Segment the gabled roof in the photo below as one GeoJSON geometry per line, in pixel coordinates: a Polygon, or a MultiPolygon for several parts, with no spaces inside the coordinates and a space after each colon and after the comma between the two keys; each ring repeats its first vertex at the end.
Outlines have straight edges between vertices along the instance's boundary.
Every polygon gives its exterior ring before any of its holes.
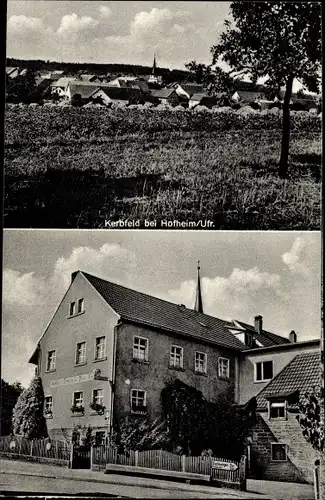
{"type": "Polygon", "coordinates": [[[51,85],[54,87],[61,87],[65,88],[69,83],[73,81],[77,81],[76,78],[72,77],[62,77],[60,78],[51,85]]]}
{"type": "Polygon", "coordinates": [[[244,350],[246,346],[233,335],[232,335],[226,327],[225,321],[187,308],[125,287],[82,272],[85,277],[94,287],[104,299],[122,319],[132,322],[157,328],[167,331],[180,334],[207,342],[226,347],[239,351],[244,350]]]}
{"type": "Polygon", "coordinates": [[[299,391],[299,398],[301,402],[304,397],[304,393],[309,390],[314,386],[319,386],[321,382],[320,369],[320,351],[316,352],[308,352],[297,355],[290,363],[286,365],[284,369],[266,386],[262,390],[256,397],[258,410],[263,410],[267,409],[267,399],[271,396],[283,396],[285,393],[290,394],[296,391],[299,391]]]}
{"type": "Polygon", "coordinates": [[[141,90],[136,88],[120,87],[113,87],[107,86],[97,85],[97,88],[93,93],[97,90],[101,89],[110,99],[115,100],[122,100],[129,101],[131,97],[132,98],[140,99],[144,97],[144,94],[140,91],[141,90]]]}
{"type": "Polygon", "coordinates": [[[250,325],[238,320],[235,321],[246,330],[253,334],[254,338],[261,343],[265,347],[283,344],[291,344],[290,340],[286,338],[273,333],[267,331],[263,329],[261,333],[258,333],[253,326],[250,325]]]}
{"type": "Polygon", "coordinates": [[[191,96],[190,97],[194,95],[194,94],[201,93],[203,90],[203,85],[201,84],[184,84],[180,85],[180,87],[191,96]]]}
{"type": "Polygon", "coordinates": [[[88,99],[94,92],[100,88],[100,85],[95,83],[92,84],[87,82],[73,81],[72,80],[69,84],[69,88],[71,97],[74,95],[78,94],[84,99],[88,99]]]}
{"type": "Polygon", "coordinates": [[[194,94],[190,97],[191,102],[192,101],[198,101],[200,102],[202,98],[207,97],[207,94],[203,93],[204,92],[199,92],[194,94]]]}
{"type": "Polygon", "coordinates": [[[160,98],[162,99],[167,98],[175,92],[175,89],[173,88],[164,88],[162,89],[153,89],[151,92],[151,94],[155,97],[160,98]]]}
{"type": "Polygon", "coordinates": [[[235,93],[237,93],[241,99],[246,101],[249,102],[253,102],[261,98],[265,98],[265,96],[262,92],[246,91],[240,90],[236,90],[235,93]]]}

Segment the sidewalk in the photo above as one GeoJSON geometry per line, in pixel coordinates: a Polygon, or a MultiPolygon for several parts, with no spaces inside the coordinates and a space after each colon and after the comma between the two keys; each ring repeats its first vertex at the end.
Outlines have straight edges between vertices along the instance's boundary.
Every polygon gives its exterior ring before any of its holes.
{"type": "Polygon", "coordinates": [[[273,496],[266,496],[261,493],[257,493],[243,492],[226,488],[215,487],[208,485],[207,486],[176,483],[171,481],[159,479],[151,479],[144,477],[129,476],[114,474],[105,474],[101,472],[86,470],[69,469],[52,465],[40,464],[0,459],[0,473],[5,474],[12,474],[34,476],[55,479],[70,479],[74,480],[106,484],[117,484],[131,486],[140,486],[145,488],[160,489],[198,493],[214,494],[220,498],[223,494],[225,498],[232,497],[235,499],[248,498],[251,500],[256,499],[261,499],[270,500],[273,496]]]}
{"type": "Polygon", "coordinates": [[[155,489],[161,489],[179,491],[184,491],[196,493],[216,494],[216,498],[220,497],[237,499],[246,498],[252,500],[256,499],[273,500],[314,500],[314,496],[313,485],[272,481],[255,480],[247,479],[247,492],[218,487],[179,483],[162,479],[154,479],[143,477],[121,475],[114,473],[109,474],[97,471],[72,469],[51,465],[4,459],[0,459],[0,474],[13,474],[25,476],[35,476],[54,479],[67,479],[105,484],[114,484],[155,489]]]}

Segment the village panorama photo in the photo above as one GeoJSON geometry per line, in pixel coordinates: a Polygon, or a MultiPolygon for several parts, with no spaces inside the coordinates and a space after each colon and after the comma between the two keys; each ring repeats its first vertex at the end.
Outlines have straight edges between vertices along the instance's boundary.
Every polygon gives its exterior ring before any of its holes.
{"type": "Polygon", "coordinates": [[[88,1],[7,0],[6,65],[4,226],[8,228],[75,228],[283,230],[320,230],[321,146],[321,2],[280,2],[88,1]]]}
{"type": "Polygon", "coordinates": [[[322,430],[320,280],[320,234],[316,232],[243,232],[239,239],[237,232],[62,230],[9,230],[4,230],[2,385],[4,395],[0,444],[0,487],[8,492],[26,490],[54,493],[100,492],[134,498],[260,498],[266,500],[312,500],[320,478],[318,464],[324,444],[322,430]]]}

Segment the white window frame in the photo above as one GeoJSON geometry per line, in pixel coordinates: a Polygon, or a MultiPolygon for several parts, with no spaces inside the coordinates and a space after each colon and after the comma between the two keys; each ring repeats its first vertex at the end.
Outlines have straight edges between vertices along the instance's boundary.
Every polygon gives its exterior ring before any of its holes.
{"type": "Polygon", "coordinates": [[[273,370],[274,368],[273,364],[273,360],[266,360],[262,361],[259,361],[254,363],[254,382],[267,382],[273,379],[273,370]],[[264,378],[264,363],[268,363],[266,362],[271,362],[272,364],[272,377],[270,378],[264,378]],[[260,362],[261,366],[261,379],[257,379],[257,366],[260,362]]]}
{"type": "Polygon", "coordinates": [[[76,301],[72,301],[71,303],[70,301],[69,308],[69,316],[71,317],[75,315],[76,313],[76,301]]]}
{"type": "Polygon", "coordinates": [[[148,361],[149,355],[149,339],[138,335],[134,335],[133,338],[133,359],[144,362],[142,361],[148,361]],[[135,340],[137,339],[146,341],[146,346],[144,352],[144,356],[143,358],[135,354],[140,352],[139,347],[137,350],[135,346],[135,340]]]}
{"type": "Polygon", "coordinates": [[[96,404],[99,404],[103,406],[104,396],[104,390],[101,388],[96,388],[92,390],[92,402],[96,404]],[[95,396],[95,392],[98,392],[96,391],[101,391],[101,394],[100,401],[97,401],[95,398],[99,396],[95,396]]]}
{"type": "Polygon", "coordinates": [[[230,377],[230,360],[229,358],[221,357],[221,355],[218,359],[218,377],[224,379],[229,379],[230,377]],[[226,363],[226,375],[224,375],[222,369],[224,365],[223,364],[225,361],[226,363]]]}
{"type": "Polygon", "coordinates": [[[56,369],[56,350],[52,349],[53,350],[47,351],[46,366],[46,371],[48,372],[57,370],[56,369]],[[53,359],[52,357],[50,361],[50,353],[54,353],[53,359]],[[53,363],[53,367],[52,365],[53,363]]]}
{"type": "Polygon", "coordinates": [[[175,368],[183,368],[183,360],[184,352],[183,347],[174,344],[170,346],[170,353],[169,366],[175,368]],[[172,350],[174,349],[178,349],[180,350],[180,354],[173,353],[172,350]],[[178,356],[180,356],[180,362],[178,365],[176,362],[178,356]]]}
{"type": "Polygon", "coordinates": [[[84,406],[84,391],[80,390],[78,391],[74,391],[72,395],[72,406],[81,407],[83,408],[84,406]],[[82,400],[81,398],[82,404],[77,405],[75,402],[75,394],[82,394],[82,400]]]}
{"type": "Polygon", "coordinates": [[[80,314],[84,312],[84,298],[79,298],[77,301],[77,309],[76,314],[80,314]]]}
{"type": "Polygon", "coordinates": [[[75,365],[82,365],[86,363],[87,363],[87,342],[85,341],[81,341],[76,343],[76,348],[75,361],[75,365]],[[78,354],[79,350],[78,347],[80,344],[84,344],[85,345],[84,350],[84,361],[80,361],[78,358],[78,354]]]}
{"type": "Polygon", "coordinates": [[[274,462],[286,462],[288,461],[287,450],[287,445],[286,443],[278,442],[271,442],[271,461],[274,462]],[[285,458],[284,460],[276,459],[273,458],[273,447],[274,445],[283,446],[285,447],[285,458]]]}
{"type": "Polygon", "coordinates": [[[97,360],[105,359],[106,357],[106,336],[100,336],[95,338],[95,354],[94,359],[97,360]],[[103,346],[103,354],[102,356],[98,356],[98,354],[97,347],[101,344],[97,344],[97,340],[99,340],[100,339],[104,339],[103,346]]]}
{"type": "Polygon", "coordinates": [[[53,414],[53,396],[51,395],[48,395],[44,396],[44,411],[47,410],[51,411],[53,414]],[[50,397],[51,401],[50,407],[47,406],[47,399],[49,399],[50,397]]]}
{"type": "Polygon", "coordinates": [[[143,397],[144,402],[142,406],[145,407],[147,407],[147,391],[146,391],[142,389],[132,388],[130,391],[130,399],[131,411],[135,413],[137,413],[137,410],[133,410],[133,400],[132,402],[133,396],[133,392],[135,391],[139,392],[143,392],[144,394],[144,399],[143,397]]]}
{"type": "Polygon", "coordinates": [[[203,352],[199,351],[195,351],[195,357],[194,355],[195,365],[195,372],[198,373],[202,373],[206,374],[207,372],[207,354],[203,352]],[[197,355],[204,355],[203,370],[200,369],[200,358],[199,356],[197,360],[197,355]]]}
{"type": "Polygon", "coordinates": [[[273,401],[275,402],[269,401],[268,404],[269,421],[270,420],[286,420],[287,418],[287,401],[279,402],[273,401]],[[271,416],[271,409],[274,408],[283,408],[284,410],[284,416],[274,417],[271,416]]]}

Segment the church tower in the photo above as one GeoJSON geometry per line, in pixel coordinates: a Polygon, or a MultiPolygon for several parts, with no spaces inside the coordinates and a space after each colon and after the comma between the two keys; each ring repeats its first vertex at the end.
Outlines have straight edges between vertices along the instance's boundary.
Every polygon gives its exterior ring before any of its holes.
{"type": "Polygon", "coordinates": [[[156,69],[156,57],[154,53],[153,65],[152,70],[152,75],[155,75],[156,69]]]}
{"type": "Polygon", "coordinates": [[[196,297],[195,301],[194,310],[197,312],[203,313],[203,304],[201,290],[200,270],[200,261],[198,261],[197,266],[197,280],[196,297]]]}

